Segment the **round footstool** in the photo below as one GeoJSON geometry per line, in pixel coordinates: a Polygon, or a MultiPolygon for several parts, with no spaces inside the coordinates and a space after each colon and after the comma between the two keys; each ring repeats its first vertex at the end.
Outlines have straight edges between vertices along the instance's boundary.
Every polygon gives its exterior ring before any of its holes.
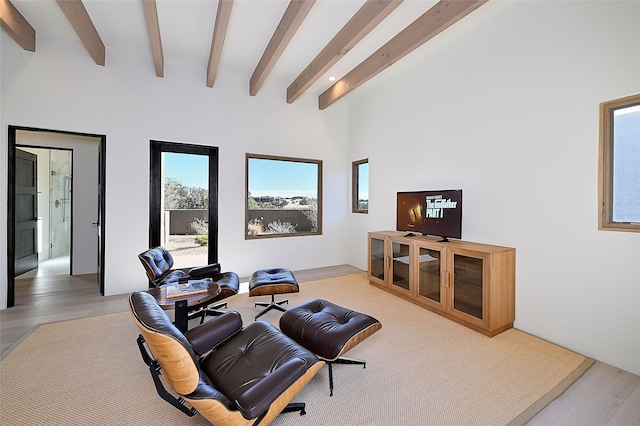
{"type": "Polygon", "coordinates": [[[333,395],[333,382],[332,363],[363,365],[366,369],[366,361],[346,358],[341,356],[382,328],[381,323],[376,319],[368,315],[350,310],[322,299],[314,299],[288,309],[280,318],[280,328],[282,332],[327,362],[329,373],[330,395],[333,395]]]}
{"type": "Polygon", "coordinates": [[[286,309],[279,305],[289,302],[286,300],[275,302],[275,294],[295,293],[299,291],[299,286],[293,274],[289,269],[283,268],[274,268],[270,269],[264,269],[254,272],[251,276],[249,284],[249,297],[271,295],[271,303],[256,302],[254,306],[266,306],[266,308],[255,316],[256,321],[260,316],[273,309],[277,309],[285,313],[286,309]]]}

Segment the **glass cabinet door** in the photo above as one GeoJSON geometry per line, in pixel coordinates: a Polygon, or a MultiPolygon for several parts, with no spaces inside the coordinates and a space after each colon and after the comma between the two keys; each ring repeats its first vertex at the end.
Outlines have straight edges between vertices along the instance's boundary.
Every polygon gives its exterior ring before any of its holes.
{"type": "Polygon", "coordinates": [[[442,264],[441,259],[442,253],[438,250],[429,249],[424,247],[418,247],[419,260],[418,261],[418,296],[428,299],[439,304],[443,304],[443,299],[441,289],[441,272],[442,264]]]}
{"type": "Polygon", "coordinates": [[[409,280],[410,260],[409,251],[410,247],[408,244],[392,241],[392,261],[391,280],[392,288],[396,289],[400,288],[409,291],[409,280]]]}
{"type": "Polygon", "coordinates": [[[453,309],[483,320],[483,272],[484,262],[482,258],[471,257],[458,254],[454,254],[453,259],[454,268],[453,287],[452,291],[453,295],[453,309]]]}
{"type": "Polygon", "coordinates": [[[372,278],[376,278],[383,282],[385,281],[385,240],[381,238],[371,237],[370,240],[370,257],[369,261],[370,275],[372,278]]]}

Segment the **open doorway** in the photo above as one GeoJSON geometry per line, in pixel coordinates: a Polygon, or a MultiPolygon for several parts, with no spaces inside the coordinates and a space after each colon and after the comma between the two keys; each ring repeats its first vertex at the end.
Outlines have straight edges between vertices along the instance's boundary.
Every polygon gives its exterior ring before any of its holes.
{"type": "MultiPolygon", "coordinates": [[[[69,277],[84,276],[94,276],[95,293],[104,294],[104,276],[102,266],[104,262],[105,162],[105,136],[9,126],[7,244],[8,248],[7,265],[7,307],[15,306],[16,278],[26,271],[19,264],[21,252],[30,245],[37,248],[36,258],[40,260],[57,260],[44,266],[44,262],[37,262],[39,272],[30,272],[35,276],[54,273],[59,274],[63,269],[69,277]],[[60,154],[64,158],[64,151],[72,158],[55,159],[54,166],[39,174],[46,177],[51,190],[51,196],[47,198],[44,190],[39,189],[37,199],[43,208],[34,210],[33,221],[37,230],[33,232],[33,241],[24,242],[23,224],[19,222],[22,215],[20,169],[24,163],[20,157],[20,153],[33,154],[24,150],[35,151],[45,158],[60,154]],[[43,226],[45,218],[60,221],[60,226],[43,226]],[[50,215],[45,213],[47,206],[54,212],[50,215]],[[66,255],[69,260],[64,262],[66,255]]],[[[47,161],[41,161],[39,167],[46,165],[47,161]]]]}

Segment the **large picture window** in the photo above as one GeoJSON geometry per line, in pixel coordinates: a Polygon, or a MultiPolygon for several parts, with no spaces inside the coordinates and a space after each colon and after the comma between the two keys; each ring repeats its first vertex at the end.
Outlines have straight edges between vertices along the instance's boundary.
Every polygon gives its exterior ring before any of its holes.
{"type": "Polygon", "coordinates": [[[322,160],[317,160],[250,154],[246,154],[246,239],[311,235],[320,235],[322,231],[322,160]]]}
{"type": "Polygon", "coordinates": [[[599,229],[640,232],[640,166],[640,100],[640,94],[627,97],[600,104],[600,150],[599,181],[599,229]]]}
{"type": "Polygon", "coordinates": [[[161,245],[168,249],[174,259],[174,269],[187,268],[218,262],[218,148],[214,147],[152,140],[150,144],[150,206],[149,247],[155,247],[161,245]]]}

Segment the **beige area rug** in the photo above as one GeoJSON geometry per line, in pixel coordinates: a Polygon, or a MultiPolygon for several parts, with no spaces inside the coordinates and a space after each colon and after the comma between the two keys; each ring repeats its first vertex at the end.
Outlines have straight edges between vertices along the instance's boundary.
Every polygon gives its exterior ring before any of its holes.
{"type": "MultiPolygon", "coordinates": [[[[384,328],[347,353],[349,357],[367,359],[366,369],[356,365],[334,365],[334,397],[329,396],[327,367],[323,368],[295,399],[307,403],[307,414],[288,413],[278,416],[273,425],[492,425],[523,424],[580,376],[593,363],[590,359],[514,329],[489,338],[367,284],[366,273],[300,283],[301,293],[279,296],[278,301],[288,296],[290,306],[312,298],[323,298],[376,317],[384,328]]],[[[42,325],[38,327],[0,363],[0,423],[4,425],[159,425],[199,425],[208,423],[199,415],[189,418],[158,397],[148,370],[140,357],[136,343],[137,331],[127,312],[42,325]]],[[[267,301],[268,297],[251,298],[245,293],[228,299],[229,307],[240,312],[247,324],[261,308],[254,307],[254,301],[267,301]]],[[[277,325],[281,313],[273,310],[261,317],[277,325]]]]}

